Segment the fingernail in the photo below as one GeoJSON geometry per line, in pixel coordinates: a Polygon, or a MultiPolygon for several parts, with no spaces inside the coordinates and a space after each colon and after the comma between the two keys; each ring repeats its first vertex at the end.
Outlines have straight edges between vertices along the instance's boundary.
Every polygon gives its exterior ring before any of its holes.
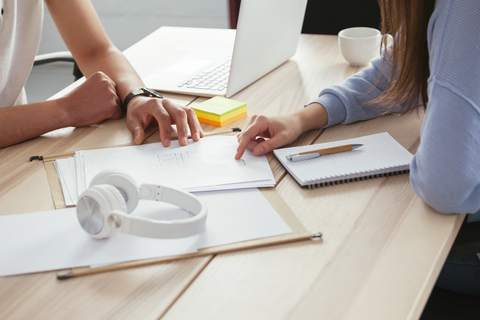
{"type": "Polygon", "coordinates": [[[184,137],[180,140],[182,141],[182,145],[187,145],[187,139],[188,138],[184,137]]]}
{"type": "Polygon", "coordinates": [[[194,140],[199,140],[200,138],[200,136],[198,132],[195,132],[194,134],[194,138],[193,136],[194,140]]]}
{"type": "Polygon", "coordinates": [[[170,140],[169,139],[165,139],[165,146],[170,146],[170,140]]]}
{"type": "Polygon", "coordinates": [[[263,155],[264,153],[264,151],[263,146],[259,145],[258,147],[257,145],[256,152],[254,152],[258,155],[263,155]]]}

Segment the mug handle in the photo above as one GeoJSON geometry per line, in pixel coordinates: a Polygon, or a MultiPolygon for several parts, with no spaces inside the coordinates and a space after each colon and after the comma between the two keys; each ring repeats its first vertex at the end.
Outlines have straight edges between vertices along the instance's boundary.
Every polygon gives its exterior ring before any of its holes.
{"type": "Polygon", "coordinates": [[[383,37],[382,42],[384,41],[385,37],[387,38],[386,41],[386,47],[390,46],[394,41],[394,39],[392,35],[390,34],[386,34],[381,37],[383,37]]]}

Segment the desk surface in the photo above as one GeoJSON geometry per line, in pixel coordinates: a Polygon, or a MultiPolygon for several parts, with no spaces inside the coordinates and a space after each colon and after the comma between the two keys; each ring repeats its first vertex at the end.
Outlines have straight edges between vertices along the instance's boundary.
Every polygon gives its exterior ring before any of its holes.
{"type": "MultiPolygon", "coordinates": [[[[269,160],[277,181],[276,189],[307,229],[313,233],[321,230],[324,235],[322,241],[306,241],[231,253],[189,259],[77,278],[57,282],[54,272],[0,278],[0,319],[95,319],[99,318],[164,319],[417,319],[421,313],[464,216],[445,216],[437,213],[418,198],[410,187],[408,174],[308,190],[300,188],[271,154],[269,160]]],[[[31,155],[52,154],[133,143],[123,119],[84,128],[67,128],[54,131],[32,140],[0,150],[0,215],[12,214],[55,209],[42,162],[28,162],[31,155]]],[[[249,115],[258,114],[272,115],[292,113],[316,97],[321,88],[340,82],[360,70],[345,63],[338,52],[336,36],[302,35],[296,55],[283,65],[237,94],[233,98],[247,103],[249,115]]],[[[162,28],[125,51],[126,55],[140,74],[144,75],[177,59],[182,53],[206,43],[227,43],[233,41],[233,30],[174,28],[162,28]]],[[[391,115],[359,123],[308,132],[293,144],[300,145],[344,139],[386,131],[412,153],[416,152],[423,115],[414,112],[402,117],[391,115]]],[[[199,103],[203,98],[166,94],[170,98],[184,104],[199,103]]],[[[249,119],[242,119],[232,125],[244,128],[249,119]]],[[[204,131],[219,130],[205,124],[204,131]]],[[[159,141],[157,132],[148,141],[159,141]]]]}

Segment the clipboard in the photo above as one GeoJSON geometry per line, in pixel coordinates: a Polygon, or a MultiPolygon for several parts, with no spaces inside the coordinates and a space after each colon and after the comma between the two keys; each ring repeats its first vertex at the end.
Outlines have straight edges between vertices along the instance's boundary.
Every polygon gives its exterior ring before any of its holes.
{"type": "MultiPolygon", "coordinates": [[[[62,280],[82,276],[136,267],[145,266],[158,263],[190,258],[231,252],[236,251],[306,240],[316,240],[320,239],[322,235],[320,232],[313,235],[307,231],[289,207],[284,201],[274,187],[270,188],[258,188],[263,195],[291,229],[292,233],[247,241],[225,245],[200,249],[196,253],[127,262],[95,268],[85,267],[80,267],[64,270],[57,273],[57,279],[62,280]]],[[[55,160],[65,158],[72,157],[74,152],[44,156],[43,161],[55,206],[56,209],[66,208],[62,189],[54,164],[55,160]]]]}

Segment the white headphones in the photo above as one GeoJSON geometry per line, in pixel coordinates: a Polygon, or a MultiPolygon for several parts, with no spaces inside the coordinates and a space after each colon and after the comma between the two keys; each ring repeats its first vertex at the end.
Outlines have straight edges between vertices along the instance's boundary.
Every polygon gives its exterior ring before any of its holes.
{"type": "Polygon", "coordinates": [[[99,239],[109,237],[118,231],[128,234],[154,238],[178,238],[190,236],[199,233],[204,230],[207,216],[207,208],[197,197],[190,193],[169,187],[145,184],[138,187],[134,179],[124,172],[107,170],[97,174],[93,179],[89,188],[81,194],[77,203],[77,217],[83,229],[93,237],[99,239]],[[129,215],[136,207],[140,199],[166,202],[177,206],[193,214],[193,217],[181,220],[163,221],[129,215]]]}

